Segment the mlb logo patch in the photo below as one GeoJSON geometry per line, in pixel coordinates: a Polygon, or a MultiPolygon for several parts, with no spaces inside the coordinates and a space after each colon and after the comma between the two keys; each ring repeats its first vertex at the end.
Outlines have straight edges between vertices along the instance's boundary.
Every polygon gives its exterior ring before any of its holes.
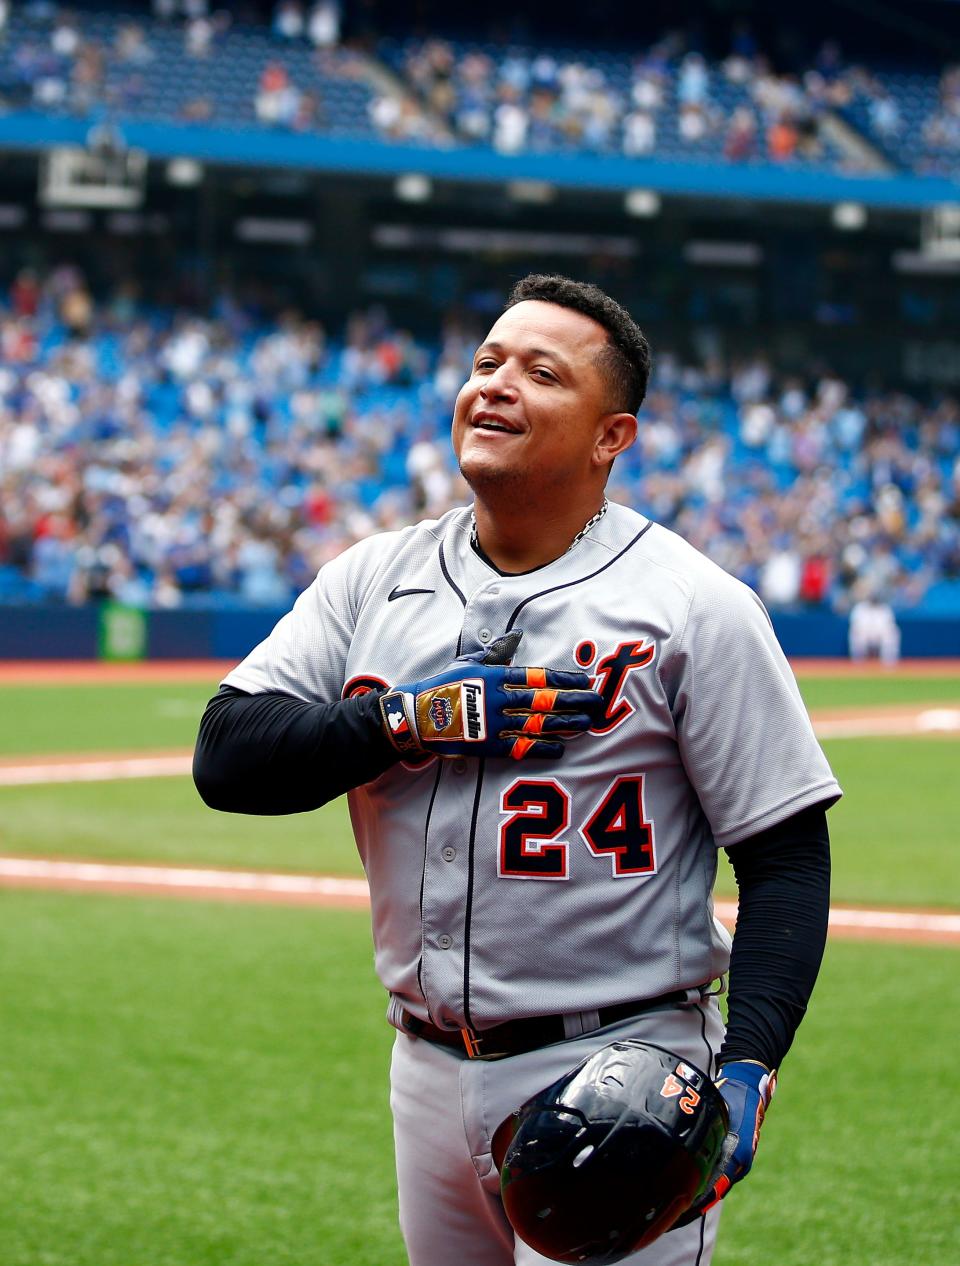
{"type": "Polygon", "coordinates": [[[679,1062],[676,1069],[677,1075],[683,1078],[689,1083],[695,1087],[700,1085],[702,1081],[700,1074],[694,1069],[683,1062],[679,1062]]]}
{"type": "Polygon", "coordinates": [[[443,696],[437,696],[430,702],[430,718],[435,730],[439,733],[449,728],[453,721],[453,706],[451,700],[443,696]]]}

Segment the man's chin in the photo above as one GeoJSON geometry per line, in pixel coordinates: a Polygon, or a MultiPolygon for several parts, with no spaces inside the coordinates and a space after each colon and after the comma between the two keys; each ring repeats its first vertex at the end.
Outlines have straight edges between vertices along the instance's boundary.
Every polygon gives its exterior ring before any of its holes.
{"type": "Polygon", "coordinates": [[[528,481],[528,473],[502,463],[494,463],[486,460],[466,458],[460,462],[460,472],[467,483],[475,493],[515,489],[522,487],[528,481]]]}

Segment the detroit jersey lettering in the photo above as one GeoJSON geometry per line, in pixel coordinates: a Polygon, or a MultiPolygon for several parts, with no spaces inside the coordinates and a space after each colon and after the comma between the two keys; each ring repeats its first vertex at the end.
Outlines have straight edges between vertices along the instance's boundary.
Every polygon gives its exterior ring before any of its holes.
{"type": "MultiPolygon", "coordinates": [[[[394,998],[416,1016],[450,1027],[484,1028],[516,1017],[592,1009],[700,985],[727,970],[729,939],[710,914],[717,851],[839,792],[759,598],[675,535],[625,507],[615,505],[567,554],[530,574],[502,577],[472,549],[468,510],[361,542],[327,565],[272,632],[225,681],[246,691],[281,690],[314,701],[332,701],[361,689],[424,678],[511,628],[523,629],[522,662],[588,672],[607,705],[592,734],[571,742],[561,762],[411,760],[348,795],[352,822],[370,884],[378,976],[394,998]],[[536,909],[536,953],[524,937],[536,909]],[[618,975],[610,963],[631,964],[618,975]]],[[[469,728],[483,721],[467,688],[460,700],[469,728]]]]}

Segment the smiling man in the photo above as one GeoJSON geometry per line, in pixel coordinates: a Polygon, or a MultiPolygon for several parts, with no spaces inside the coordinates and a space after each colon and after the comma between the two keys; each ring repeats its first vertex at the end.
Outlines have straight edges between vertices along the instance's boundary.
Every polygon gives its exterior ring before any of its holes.
{"type": "Polygon", "coordinates": [[[391,1074],[401,1224],[411,1266],[526,1266],[546,1260],[515,1236],[501,1200],[491,1136],[510,1113],[613,1041],[630,1038],[658,1046],[717,1080],[731,1126],[718,1165],[677,1227],[623,1260],[651,1266],[707,1266],[723,1195],[749,1171],[776,1074],[806,1007],[823,951],[829,899],[829,849],[825,810],[840,794],[757,596],[664,528],[603,495],[615,457],[633,443],[651,364],[647,342],[627,312],[593,285],[535,274],[521,281],[480,348],[454,408],[453,445],[474,506],[357,544],[327,566],[270,635],[227,678],[203,716],[195,761],[195,782],[208,805],[228,811],[272,814],[309,810],[344,792],[370,886],[377,972],[389,996],[388,1019],[397,1030],[391,1074]],[[728,851],[741,890],[740,917],[733,945],[714,917],[711,896],[720,846],[728,851]],[[730,970],[727,1033],[715,998],[730,970]]]}

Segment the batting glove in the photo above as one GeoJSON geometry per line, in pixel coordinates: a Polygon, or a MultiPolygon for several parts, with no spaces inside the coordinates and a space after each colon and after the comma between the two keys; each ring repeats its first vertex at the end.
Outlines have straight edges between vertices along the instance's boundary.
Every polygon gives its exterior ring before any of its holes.
{"type": "Polygon", "coordinates": [[[685,1225],[704,1214],[724,1197],[733,1185],[743,1179],[751,1169],[758,1142],[759,1132],[776,1086],[776,1074],[757,1061],[732,1061],[722,1067],[716,1084],[727,1105],[729,1117],[728,1131],[708,1188],[695,1204],[674,1223],[674,1227],[685,1225]]]}
{"type": "Polygon", "coordinates": [[[603,715],[604,705],[600,695],[590,688],[590,680],[585,673],[509,666],[523,633],[518,629],[496,638],[485,650],[461,656],[436,676],[388,690],[379,700],[384,729],[396,749],[403,755],[526,757],[560,758],[567,740],[588,730],[603,715]]]}

